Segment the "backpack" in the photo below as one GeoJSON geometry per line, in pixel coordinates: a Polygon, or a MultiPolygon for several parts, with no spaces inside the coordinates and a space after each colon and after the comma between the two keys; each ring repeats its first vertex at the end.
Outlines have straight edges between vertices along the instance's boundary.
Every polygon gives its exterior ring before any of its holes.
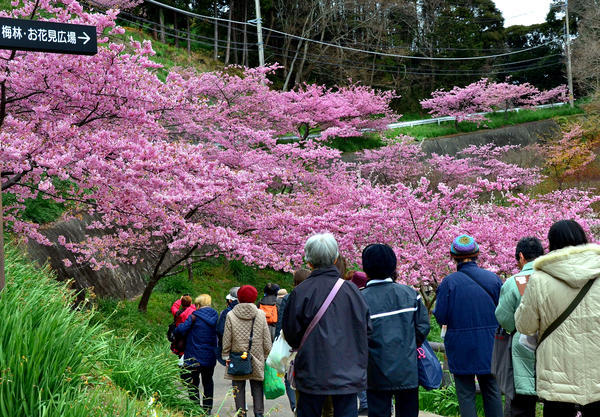
{"type": "Polygon", "coordinates": [[[273,305],[259,304],[259,309],[263,311],[264,312],[266,316],[267,324],[271,325],[275,325],[277,323],[278,319],[278,310],[276,305],[273,305]]]}
{"type": "Polygon", "coordinates": [[[173,322],[169,324],[166,336],[167,336],[168,341],[172,343],[175,341],[175,336],[174,332],[177,326],[176,323],[177,320],[184,310],[180,309],[181,310],[178,310],[174,317],[174,318],[173,322]]]}
{"type": "MultiPolygon", "coordinates": [[[[174,324],[177,318],[177,316],[173,323],[168,327],[170,332],[172,326],[174,326],[170,336],[174,338],[172,339],[170,347],[171,351],[179,356],[183,355],[186,345],[187,335],[175,335],[174,332],[175,327],[174,324]]],[[[191,327],[193,327],[196,320],[196,316],[193,313],[189,316],[191,317],[192,325],[191,327]]],[[[167,337],[169,337],[169,332],[168,333],[167,337]]]]}

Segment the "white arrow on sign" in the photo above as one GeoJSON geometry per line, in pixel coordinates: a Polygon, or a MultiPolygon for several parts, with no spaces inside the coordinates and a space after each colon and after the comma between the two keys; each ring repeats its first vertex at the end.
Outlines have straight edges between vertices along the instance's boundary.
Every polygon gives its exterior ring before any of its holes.
{"type": "Polygon", "coordinates": [[[91,39],[87,33],[83,32],[84,37],[78,37],[78,39],[83,39],[84,41],[83,43],[84,45],[91,39]]]}

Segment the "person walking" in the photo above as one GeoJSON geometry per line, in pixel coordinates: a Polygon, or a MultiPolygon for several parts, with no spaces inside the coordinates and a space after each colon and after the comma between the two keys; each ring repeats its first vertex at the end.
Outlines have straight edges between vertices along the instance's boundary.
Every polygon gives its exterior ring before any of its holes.
{"type": "Polygon", "coordinates": [[[562,220],[553,224],[548,233],[549,253],[537,259],[533,265],[534,270],[515,315],[516,330],[526,335],[538,334],[536,354],[536,372],[537,394],[544,402],[544,417],[574,417],[580,410],[583,417],[600,416],[600,309],[600,284],[596,278],[600,276],[600,245],[587,243],[587,237],[581,225],[572,220],[562,220]]]}
{"type": "Polygon", "coordinates": [[[535,417],[537,398],[535,387],[535,353],[518,342],[522,334],[516,331],[514,316],[528,283],[529,279],[533,272],[533,261],[544,254],[544,250],[541,241],[534,237],[525,237],[518,242],[515,252],[516,261],[521,271],[506,280],[501,289],[498,305],[495,312],[496,317],[501,327],[512,336],[512,343],[511,348],[515,395],[509,402],[509,417],[535,417]]]}
{"type": "Polygon", "coordinates": [[[479,253],[479,246],[473,237],[466,235],[460,235],[451,243],[450,254],[457,266],[457,271],[445,277],[437,289],[437,300],[433,314],[440,325],[448,325],[444,341],[449,367],[454,378],[461,417],[477,417],[475,376],[479,384],[483,398],[485,417],[503,417],[501,396],[497,382],[491,373],[491,359],[495,333],[498,326],[495,314],[502,282],[496,274],[478,267],[476,263],[479,253]]]}
{"type": "Polygon", "coordinates": [[[297,417],[320,417],[326,397],[331,396],[335,417],[357,417],[357,394],[366,389],[366,367],[368,359],[368,342],[367,335],[370,325],[368,308],[364,299],[355,285],[350,282],[342,280],[339,271],[334,265],[339,255],[337,242],[331,233],[313,235],[307,241],[304,249],[306,262],[312,270],[310,276],[292,291],[288,299],[282,322],[283,332],[291,347],[298,350],[295,360],[295,383],[298,394],[297,409],[297,417]],[[313,330],[303,339],[312,320],[316,318],[313,330]],[[330,301],[326,309],[318,315],[319,311],[329,297],[330,301]]]}
{"type": "MultiPolygon", "coordinates": [[[[188,317],[196,310],[196,306],[192,302],[192,298],[189,294],[185,294],[174,302],[171,308],[171,312],[173,316],[175,327],[180,325],[187,320],[188,317]]],[[[176,335],[175,340],[171,343],[170,348],[172,352],[181,358],[183,356],[185,345],[185,338],[174,333],[176,335]]],[[[181,360],[180,365],[181,367],[181,360]]]]}
{"type": "Polygon", "coordinates": [[[419,417],[417,348],[425,341],[430,329],[428,312],[421,300],[421,296],[412,288],[406,285],[394,283],[392,277],[397,265],[396,255],[390,246],[379,244],[366,246],[362,253],[362,262],[368,281],[362,293],[368,305],[373,329],[369,334],[368,385],[367,396],[369,417],[387,417],[391,415],[392,397],[395,397],[395,417],[419,417]]]}
{"type": "Polygon", "coordinates": [[[217,360],[221,365],[225,365],[225,362],[222,357],[222,341],[224,332],[226,317],[229,312],[238,304],[237,293],[240,287],[232,287],[226,297],[227,307],[220,313],[216,329],[217,333],[218,343],[216,351],[217,356],[217,360]]]}
{"type": "Polygon", "coordinates": [[[198,402],[206,414],[210,414],[213,406],[214,384],[213,379],[214,369],[216,365],[216,354],[215,350],[217,345],[216,325],[219,313],[211,307],[211,297],[207,294],[202,294],[196,298],[195,302],[197,308],[186,321],[175,329],[175,333],[186,337],[184,356],[184,364],[183,379],[188,385],[189,395],[192,400],[198,402]],[[199,392],[200,378],[202,380],[203,394],[201,402],[199,392]]]}
{"type": "Polygon", "coordinates": [[[246,416],[246,381],[249,379],[255,417],[264,417],[264,393],[263,386],[265,361],[272,347],[270,332],[264,312],[258,309],[255,304],[258,293],[255,287],[248,285],[241,286],[237,293],[239,304],[235,306],[231,312],[227,314],[223,339],[223,357],[227,359],[227,368],[229,364],[228,357],[231,352],[247,352],[251,359],[252,373],[247,375],[230,375],[226,370],[225,379],[231,380],[234,391],[235,406],[239,416],[246,416]]]}
{"type": "Polygon", "coordinates": [[[271,336],[271,340],[273,341],[276,335],[276,327],[278,319],[279,312],[278,293],[280,289],[279,285],[272,283],[268,283],[264,288],[264,294],[263,298],[259,301],[259,308],[265,313],[271,336]]]}
{"type": "Polygon", "coordinates": [[[171,312],[174,318],[176,326],[178,326],[182,323],[186,321],[189,316],[196,310],[196,306],[192,302],[192,297],[188,294],[184,294],[183,296],[174,302],[171,308],[171,312]]]}

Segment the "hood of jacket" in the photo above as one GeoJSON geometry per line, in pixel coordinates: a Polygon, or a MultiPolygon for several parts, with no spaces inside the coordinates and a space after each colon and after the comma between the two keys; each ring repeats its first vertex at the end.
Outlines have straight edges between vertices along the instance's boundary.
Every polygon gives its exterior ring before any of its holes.
{"type": "Polygon", "coordinates": [[[240,319],[245,320],[251,320],[257,315],[258,309],[255,304],[251,303],[241,303],[236,305],[230,313],[233,314],[240,319]]]}
{"type": "Polygon", "coordinates": [[[600,245],[594,244],[586,244],[584,245],[572,246],[553,251],[548,254],[537,259],[534,263],[534,269],[547,273],[555,278],[563,281],[572,288],[581,288],[591,279],[600,276],[600,245]]]}
{"type": "Polygon", "coordinates": [[[212,326],[215,326],[218,320],[219,315],[217,311],[212,308],[208,307],[206,307],[195,310],[192,314],[202,319],[212,326]]]}

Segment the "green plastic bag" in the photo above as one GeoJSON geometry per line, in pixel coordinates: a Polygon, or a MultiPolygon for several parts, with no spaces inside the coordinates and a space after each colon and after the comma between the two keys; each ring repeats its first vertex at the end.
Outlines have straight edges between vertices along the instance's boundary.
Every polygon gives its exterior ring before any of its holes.
{"type": "Polygon", "coordinates": [[[285,386],[282,378],[277,375],[277,371],[265,364],[264,377],[264,394],[266,399],[272,400],[280,397],[285,394],[285,386]]]}

